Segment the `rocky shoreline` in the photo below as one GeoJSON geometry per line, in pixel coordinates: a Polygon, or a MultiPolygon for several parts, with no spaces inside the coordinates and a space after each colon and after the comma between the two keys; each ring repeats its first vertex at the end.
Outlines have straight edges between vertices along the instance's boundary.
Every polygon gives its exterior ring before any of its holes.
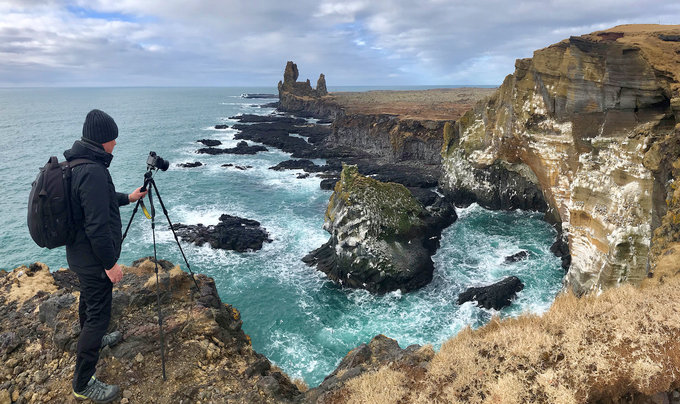
{"type": "MultiPolygon", "coordinates": [[[[680,101],[677,65],[657,59],[661,49],[674,63],[680,53],[674,32],[640,34],[617,26],[614,31],[571,38],[517,62],[517,70],[492,97],[465,114],[441,120],[379,114],[351,114],[327,91],[323,74],[315,87],[299,81],[297,67],[290,63],[279,86],[279,108],[299,116],[335,119],[330,127],[291,117],[242,118],[237,137],[291,152],[296,159],[271,169],[300,169],[333,182],[335,191],[327,215],[330,240],[312,259],[328,261],[337,279],[367,281],[337,266],[339,249],[356,246],[354,230],[338,219],[354,215],[360,225],[370,214],[351,212],[352,180],[394,182],[406,203],[400,203],[407,223],[377,227],[375,239],[393,241],[405,235],[429,239],[452,214],[436,215],[435,208],[445,209],[449,201],[431,189],[441,184],[445,196],[461,204],[476,202],[494,209],[528,209],[544,211],[562,232],[551,250],[569,267],[568,284],[575,293],[605,289],[601,296],[561,295],[544,317],[523,316],[514,320],[495,320],[476,331],[466,329],[435,353],[431,347],[411,346],[402,350],[395,341],[381,335],[351,351],[319,387],[307,391],[303,383],[295,383],[251,347],[236,309],[220,301],[213,279],[197,274],[198,291],[189,275],[167,261],[160,261],[164,328],[167,338],[168,382],[159,382],[159,347],[155,302],[156,284],[152,262],[145,258],[124,269],[126,276],[115,292],[112,326],[123,332],[124,343],[102,352],[100,376],[123,387],[123,402],[155,400],[159,402],[316,403],[375,402],[391,397],[391,402],[483,402],[510,399],[501,393],[511,391],[518,402],[679,402],[677,301],[680,248],[680,153],[680,131],[675,123],[680,101]],[[574,71],[598,80],[575,80],[574,71]],[[317,157],[329,160],[324,167],[310,162],[317,157]],[[341,171],[342,163],[357,165],[349,172],[341,171]],[[622,283],[642,284],[641,288],[619,287],[622,283]],[[593,103],[588,94],[606,94],[593,103]],[[588,72],[586,65],[603,67],[588,72]]],[[[9,272],[0,271],[0,404],[59,401],[69,396],[74,344],[79,332],[77,320],[78,278],[63,269],[52,273],[38,263],[9,272]]],[[[378,282],[368,289],[378,292],[422,286],[423,276],[384,287],[378,282]]],[[[197,242],[213,243],[204,226],[179,227],[197,242]]],[[[506,281],[511,293],[520,289],[517,278],[506,281]]],[[[508,299],[491,296],[489,306],[508,299]]],[[[380,281],[380,272],[363,271],[380,281]]],[[[483,290],[470,291],[478,299],[483,290]]]]}

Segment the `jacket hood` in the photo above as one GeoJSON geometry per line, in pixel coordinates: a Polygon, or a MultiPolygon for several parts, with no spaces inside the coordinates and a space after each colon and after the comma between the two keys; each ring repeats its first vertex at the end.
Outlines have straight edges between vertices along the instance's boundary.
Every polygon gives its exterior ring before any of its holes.
{"type": "Polygon", "coordinates": [[[83,158],[102,163],[107,167],[110,165],[113,155],[105,151],[101,145],[85,139],[75,141],[71,149],[64,151],[64,156],[68,162],[75,159],[83,158]]]}

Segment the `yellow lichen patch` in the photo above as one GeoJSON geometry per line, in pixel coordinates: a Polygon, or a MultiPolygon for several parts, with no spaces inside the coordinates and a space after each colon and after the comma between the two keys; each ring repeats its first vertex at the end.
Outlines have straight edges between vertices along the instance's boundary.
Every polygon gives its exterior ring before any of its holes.
{"type": "Polygon", "coordinates": [[[9,279],[12,284],[11,288],[8,294],[8,300],[11,302],[16,302],[20,304],[33,297],[39,291],[50,293],[56,292],[57,288],[47,266],[41,263],[35,263],[40,267],[37,271],[32,271],[28,268],[24,266],[16,268],[8,274],[9,279]]]}

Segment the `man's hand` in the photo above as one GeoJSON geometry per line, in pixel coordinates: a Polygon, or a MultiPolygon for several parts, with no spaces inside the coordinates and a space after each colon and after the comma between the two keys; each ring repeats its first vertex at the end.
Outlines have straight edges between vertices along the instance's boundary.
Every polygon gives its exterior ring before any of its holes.
{"type": "Polygon", "coordinates": [[[132,203],[142,198],[144,198],[148,192],[148,190],[143,192],[141,190],[141,186],[134,191],[130,194],[128,196],[129,201],[132,203]]]}
{"type": "Polygon", "coordinates": [[[122,270],[118,263],[116,263],[112,268],[105,271],[107,276],[108,276],[112,283],[116,283],[122,280],[123,275],[122,270]]]}

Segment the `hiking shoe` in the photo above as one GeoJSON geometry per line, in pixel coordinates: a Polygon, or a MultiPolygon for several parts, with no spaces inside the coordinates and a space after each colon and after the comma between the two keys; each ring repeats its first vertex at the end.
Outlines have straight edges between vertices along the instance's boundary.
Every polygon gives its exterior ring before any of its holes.
{"type": "Polygon", "coordinates": [[[81,400],[89,399],[96,403],[108,403],[114,400],[118,397],[120,390],[117,385],[111,385],[104,383],[92,376],[85,389],[80,392],[73,391],[75,398],[81,400]]]}
{"type": "Polygon", "coordinates": [[[119,331],[115,331],[105,335],[102,339],[101,346],[102,349],[106,346],[112,347],[117,344],[122,340],[122,333],[119,331]]]}

